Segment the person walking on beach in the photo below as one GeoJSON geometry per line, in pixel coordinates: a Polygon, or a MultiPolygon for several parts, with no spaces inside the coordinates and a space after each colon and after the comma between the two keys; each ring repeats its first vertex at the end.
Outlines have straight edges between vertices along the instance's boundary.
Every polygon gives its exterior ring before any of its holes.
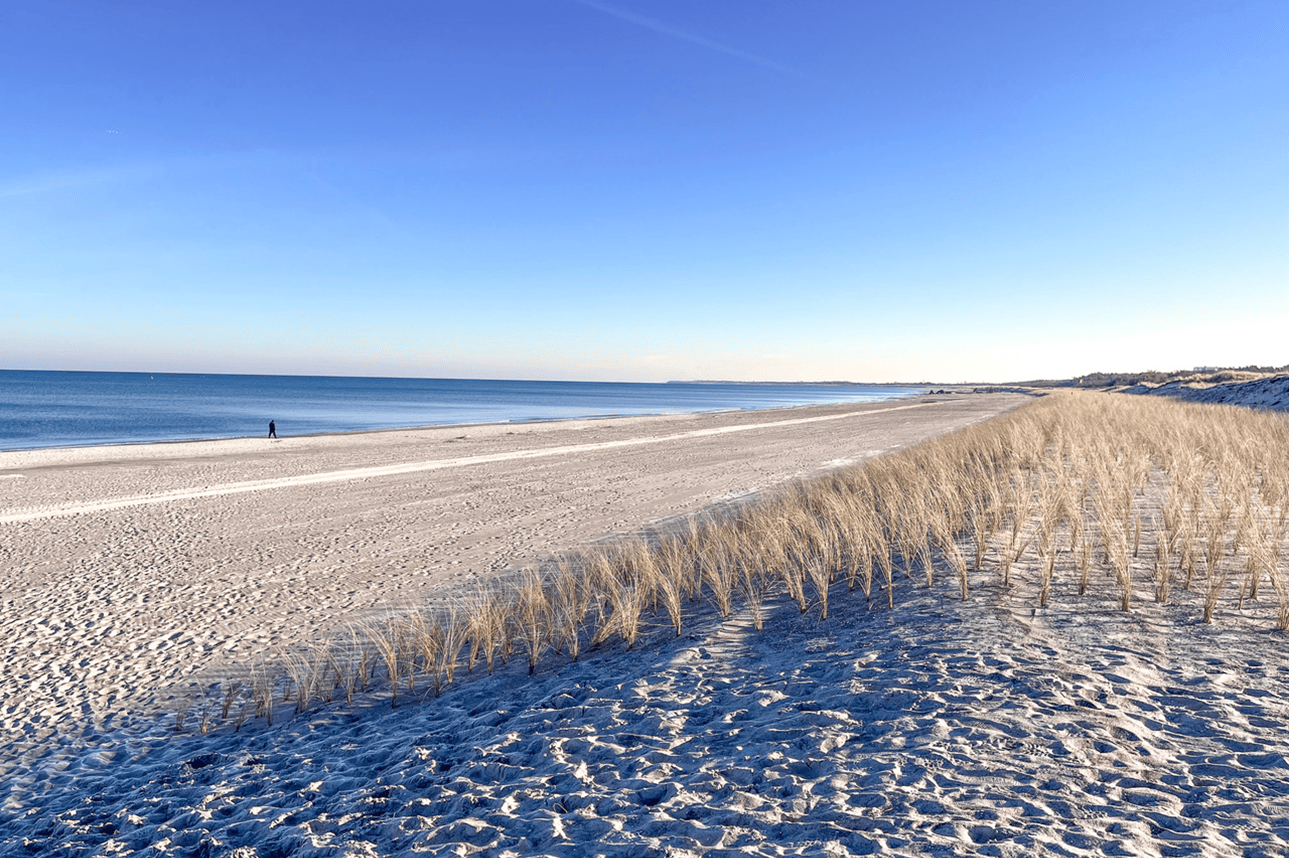
{"type": "Polygon", "coordinates": [[[269,433],[267,437],[277,439],[275,423],[272,419],[269,424],[269,433]]]}

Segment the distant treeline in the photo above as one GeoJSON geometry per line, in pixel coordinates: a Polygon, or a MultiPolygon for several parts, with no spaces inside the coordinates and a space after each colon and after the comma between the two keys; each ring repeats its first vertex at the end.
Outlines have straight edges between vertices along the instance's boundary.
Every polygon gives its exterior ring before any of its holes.
{"type": "Polygon", "coordinates": [[[1250,365],[1241,367],[1205,368],[1166,372],[1154,370],[1127,373],[1095,372],[1071,379],[1029,381],[1022,384],[1033,387],[1064,387],[1095,388],[1116,387],[1146,384],[1153,386],[1180,381],[1214,384],[1251,380],[1250,375],[1269,375],[1289,373],[1289,365],[1279,367],[1250,365]]]}

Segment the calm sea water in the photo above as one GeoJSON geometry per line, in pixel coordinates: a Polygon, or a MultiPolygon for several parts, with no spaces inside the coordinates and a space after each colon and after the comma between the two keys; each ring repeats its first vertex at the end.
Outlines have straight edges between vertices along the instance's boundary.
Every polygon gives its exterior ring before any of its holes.
{"type": "Polygon", "coordinates": [[[0,371],[0,450],[254,436],[266,434],[269,420],[275,420],[279,436],[432,425],[774,408],[799,405],[882,400],[921,393],[924,388],[829,385],[550,382],[481,380],[22,371],[0,371]]]}

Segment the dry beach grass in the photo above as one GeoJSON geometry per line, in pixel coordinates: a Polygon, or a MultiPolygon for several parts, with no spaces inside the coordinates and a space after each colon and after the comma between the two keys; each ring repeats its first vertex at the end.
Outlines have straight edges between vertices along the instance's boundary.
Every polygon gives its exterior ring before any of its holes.
{"type": "Polygon", "coordinates": [[[988,580],[1012,588],[1015,568],[1027,563],[1038,570],[1032,604],[1047,609],[1058,579],[1069,579],[1080,598],[1091,589],[1112,591],[1121,611],[1132,611],[1139,599],[1195,604],[1201,622],[1211,623],[1220,609],[1257,604],[1280,632],[1289,629],[1289,583],[1283,561],[1289,510],[1289,423],[1282,415],[1157,400],[1065,391],[1004,416],[892,455],[787,486],[745,504],[704,511],[630,537],[570,553],[455,596],[446,605],[395,615],[286,659],[287,668],[262,667],[258,682],[222,686],[198,706],[202,729],[228,721],[230,700],[243,685],[250,690],[235,716],[239,726],[250,712],[271,721],[275,707],[287,702],[298,712],[379,683],[393,705],[420,685],[438,694],[456,678],[459,664],[472,672],[482,658],[490,674],[495,664],[521,657],[530,676],[544,659],[577,661],[583,651],[616,640],[629,651],[643,632],[663,624],[680,636],[695,605],[710,606],[722,619],[745,610],[758,631],[769,601],[783,598],[826,621],[834,596],[895,607],[897,579],[920,580],[929,588],[946,575],[963,600],[988,580]]]}

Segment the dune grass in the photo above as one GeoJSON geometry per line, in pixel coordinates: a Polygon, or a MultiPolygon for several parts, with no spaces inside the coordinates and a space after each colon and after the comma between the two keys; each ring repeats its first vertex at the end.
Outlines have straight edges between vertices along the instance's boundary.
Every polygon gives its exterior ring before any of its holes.
{"type": "Polygon", "coordinates": [[[284,702],[300,711],[382,686],[393,706],[422,687],[438,695],[455,680],[459,664],[470,671],[521,656],[530,675],[545,661],[576,660],[591,648],[619,643],[629,650],[646,634],[665,628],[679,636],[700,602],[724,617],[745,609],[759,631],[769,602],[784,598],[819,617],[896,602],[897,586],[935,586],[937,575],[952,581],[960,598],[991,582],[1047,608],[1059,581],[1077,599],[1097,585],[1127,612],[1143,597],[1167,604],[1185,593],[1199,601],[1202,622],[1213,622],[1222,606],[1270,605],[1272,626],[1289,631],[1289,584],[1283,559],[1289,510],[1289,421],[1281,414],[1157,399],[1063,390],[976,426],[809,481],[795,483],[739,507],[711,510],[676,523],[561,556],[458,596],[447,605],[351,626],[348,636],[256,668],[246,681],[225,683],[200,708],[202,730],[223,723],[239,728],[250,715],[268,720],[284,702]],[[1023,565],[1037,572],[1022,579],[1014,571],[1023,565]]]}

